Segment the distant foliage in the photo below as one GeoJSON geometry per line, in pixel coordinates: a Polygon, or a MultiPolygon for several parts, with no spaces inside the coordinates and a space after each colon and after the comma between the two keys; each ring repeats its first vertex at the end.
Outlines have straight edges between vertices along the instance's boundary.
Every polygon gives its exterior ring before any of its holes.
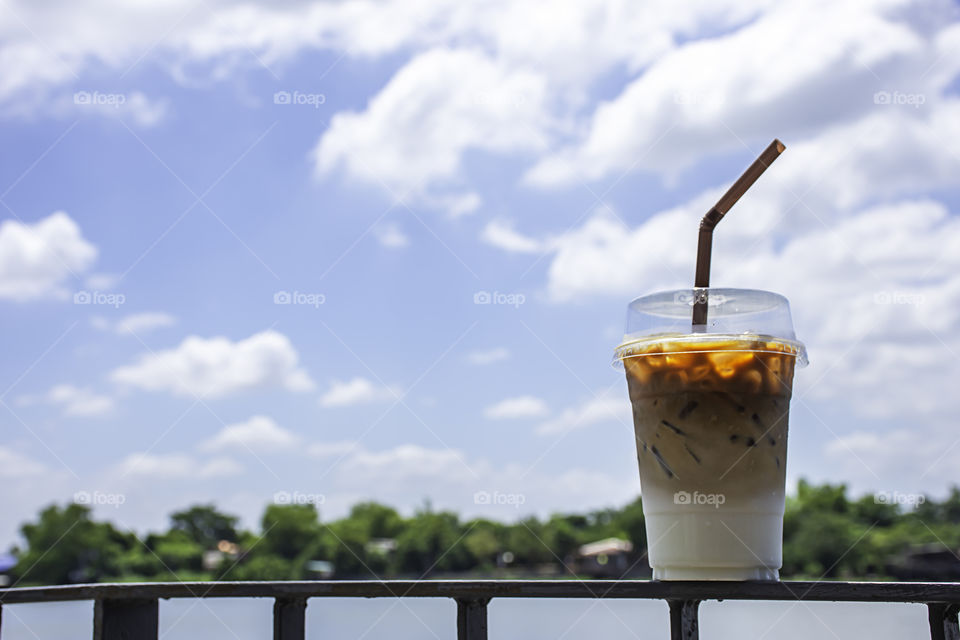
{"type": "MultiPolygon", "coordinates": [[[[531,516],[510,524],[481,519],[462,521],[456,513],[425,507],[406,518],[390,507],[372,502],[357,503],[346,518],[325,522],[313,504],[269,504],[262,517],[258,533],[238,529],[238,519],[209,505],[195,505],[172,514],[168,531],[141,536],[116,529],[112,523],[94,521],[88,507],[76,504],[43,508],[36,520],[20,527],[25,547],[12,549],[19,561],[11,576],[17,585],[146,580],[274,580],[330,577],[345,578],[426,577],[464,573],[505,576],[543,572],[545,567],[560,575],[571,575],[579,546],[612,536],[633,542],[635,561],[642,562],[647,540],[640,498],[619,509],[606,509],[583,514],[556,514],[545,520],[531,516]]],[[[849,500],[845,485],[813,485],[801,480],[796,495],[788,498],[784,523],[784,578],[885,578],[892,561],[914,545],[930,543],[956,551],[960,546],[960,489],[954,488],[943,502],[926,499],[913,510],[870,496],[849,500]]]]}

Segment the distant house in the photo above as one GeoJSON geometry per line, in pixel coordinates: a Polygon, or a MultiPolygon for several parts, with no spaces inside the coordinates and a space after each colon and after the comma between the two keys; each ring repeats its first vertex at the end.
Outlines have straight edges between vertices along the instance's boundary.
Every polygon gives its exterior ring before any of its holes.
{"type": "Polygon", "coordinates": [[[960,558],[957,551],[952,550],[941,544],[933,544],[913,545],[891,561],[886,567],[887,574],[899,580],[955,581],[960,580],[960,558]]]}
{"type": "Polygon", "coordinates": [[[8,573],[19,563],[15,555],[7,553],[2,553],[0,556],[0,587],[10,586],[11,580],[8,573]]]}
{"type": "Polygon", "coordinates": [[[365,544],[365,551],[369,554],[387,556],[397,549],[397,544],[395,540],[391,538],[372,538],[365,544]]]}
{"type": "Polygon", "coordinates": [[[323,580],[332,578],[335,573],[335,568],[332,562],[320,560],[307,561],[306,568],[311,579],[316,579],[323,580]]]}
{"type": "Polygon", "coordinates": [[[211,572],[219,569],[223,562],[225,557],[224,553],[216,549],[204,551],[202,557],[202,570],[211,572]]]}
{"type": "Polygon", "coordinates": [[[204,551],[202,557],[202,566],[205,571],[215,571],[222,567],[225,560],[235,560],[241,551],[236,543],[226,540],[220,540],[215,548],[204,551]]]}
{"type": "Polygon", "coordinates": [[[631,571],[636,563],[632,559],[633,545],[630,541],[616,538],[609,538],[580,546],[578,550],[577,559],[577,568],[579,573],[594,577],[620,578],[631,571]]]}

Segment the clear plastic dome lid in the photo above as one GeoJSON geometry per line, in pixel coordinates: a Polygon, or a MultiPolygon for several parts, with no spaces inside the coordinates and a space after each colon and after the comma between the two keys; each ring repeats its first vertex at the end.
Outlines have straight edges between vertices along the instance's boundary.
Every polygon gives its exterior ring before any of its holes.
{"type": "Polygon", "coordinates": [[[703,351],[725,350],[738,351],[774,351],[795,355],[797,366],[807,365],[807,357],[804,345],[796,339],[788,301],[784,296],[768,291],[726,288],[697,288],[658,292],[635,299],[628,306],[625,336],[615,352],[615,362],[652,353],[668,353],[674,350],[697,351],[700,344],[703,351]],[[707,302],[707,321],[705,325],[692,325],[694,302],[704,297],[707,302]]]}

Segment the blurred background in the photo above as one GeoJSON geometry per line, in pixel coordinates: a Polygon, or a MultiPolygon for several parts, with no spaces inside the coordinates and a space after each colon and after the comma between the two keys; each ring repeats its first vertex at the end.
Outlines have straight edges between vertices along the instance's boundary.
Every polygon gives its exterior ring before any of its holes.
{"type": "MultiPolygon", "coordinates": [[[[320,523],[344,519],[357,502],[378,501],[397,510],[358,512],[357,547],[383,557],[414,513],[437,544],[379,568],[420,573],[480,516],[521,530],[542,526],[551,513],[582,514],[554,527],[527,566],[557,564],[583,544],[612,536],[643,545],[636,457],[623,374],[609,366],[628,301],[649,291],[692,285],[698,219],[774,136],[786,151],[717,229],[713,284],[783,292],[812,365],[798,373],[790,429],[789,485],[795,513],[828,512],[797,549],[829,540],[830,550],[791,559],[793,574],[892,575],[886,564],[909,540],[957,564],[960,301],[960,11],[954,2],[0,2],[0,548],[39,553],[83,518],[110,523],[123,551],[173,527],[189,535],[172,541],[163,567],[146,553],[108,569],[91,560],[37,578],[57,582],[122,574],[216,574],[218,564],[199,565],[220,540],[251,545],[269,526],[318,512],[320,523]],[[875,528],[915,518],[869,558],[844,554],[875,528]],[[192,505],[216,506],[170,521],[192,505]]],[[[471,552],[489,571],[512,563],[503,558],[505,528],[474,541],[471,552]]],[[[342,545],[328,535],[296,568],[266,558],[258,576],[307,572],[306,560],[329,559],[342,545]]],[[[303,525],[316,542],[316,514],[303,525]]]]}

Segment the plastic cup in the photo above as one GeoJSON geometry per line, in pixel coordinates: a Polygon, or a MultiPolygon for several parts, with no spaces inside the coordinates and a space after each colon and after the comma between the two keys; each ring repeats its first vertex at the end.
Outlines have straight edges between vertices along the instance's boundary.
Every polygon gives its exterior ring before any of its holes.
{"type": "Polygon", "coordinates": [[[629,305],[625,341],[616,349],[615,362],[624,366],[632,405],[648,543],[648,555],[655,580],[778,580],[781,563],[789,403],[795,366],[806,365],[805,347],[795,337],[787,299],[766,291],[721,288],[679,290],[656,293],[636,299],[629,305]],[[693,301],[707,293],[708,321],[694,332],[691,323],[693,301]]]}

